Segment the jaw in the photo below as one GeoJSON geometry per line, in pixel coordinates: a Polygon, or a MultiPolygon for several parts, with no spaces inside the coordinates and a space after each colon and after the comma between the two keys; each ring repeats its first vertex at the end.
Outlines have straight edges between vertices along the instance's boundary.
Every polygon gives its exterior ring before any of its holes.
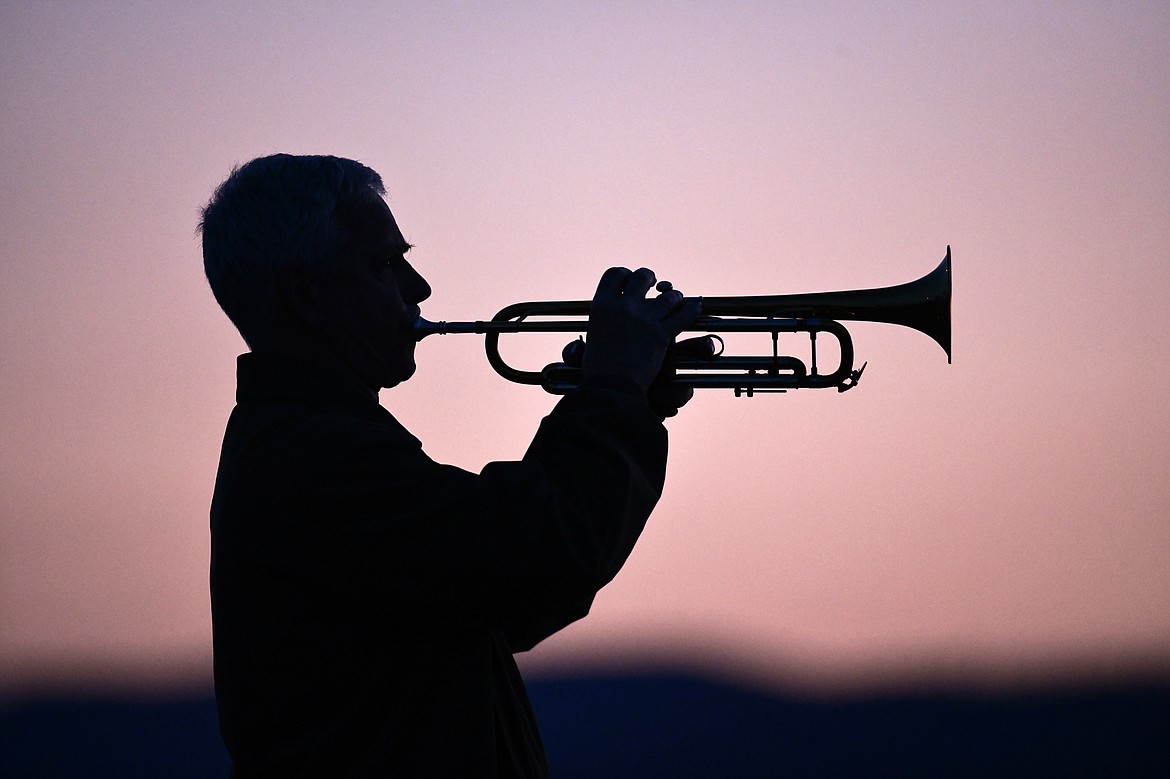
{"type": "Polygon", "coordinates": [[[374,363],[377,370],[373,372],[376,376],[375,382],[382,388],[388,389],[398,385],[410,379],[415,373],[417,368],[414,356],[414,341],[402,344],[398,348],[378,354],[374,363]]]}

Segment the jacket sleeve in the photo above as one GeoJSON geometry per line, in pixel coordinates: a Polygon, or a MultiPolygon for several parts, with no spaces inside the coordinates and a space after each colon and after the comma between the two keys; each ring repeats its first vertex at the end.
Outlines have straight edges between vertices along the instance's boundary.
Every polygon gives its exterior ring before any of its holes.
{"type": "Polygon", "coordinates": [[[489,463],[479,475],[429,460],[409,434],[393,435],[394,425],[321,418],[306,426],[293,425],[271,445],[276,460],[286,460],[296,452],[308,452],[301,461],[287,462],[268,503],[280,506],[268,519],[280,525],[266,529],[266,545],[247,544],[276,575],[295,579],[303,591],[345,607],[379,612],[396,624],[414,625],[429,632],[503,629],[517,650],[526,649],[587,612],[594,596],[623,566],[661,493],[665,476],[667,433],[634,386],[605,380],[589,383],[563,398],[544,420],[521,461],[489,463]]]}
{"type": "MultiPolygon", "coordinates": [[[[517,610],[518,619],[506,627],[513,648],[523,651],[588,613],[595,593],[614,578],[630,554],[663,490],[668,440],[663,425],[649,411],[639,390],[616,384],[588,386],[582,394],[562,402],[555,413],[546,419],[524,458],[522,466],[541,474],[550,491],[540,497],[560,526],[552,542],[568,554],[558,574],[565,577],[565,593],[552,609],[517,610]]],[[[557,569],[550,568],[547,575],[557,577],[557,569]]],[[[484,476],[495,476],[485,468],[484,476]]]]}

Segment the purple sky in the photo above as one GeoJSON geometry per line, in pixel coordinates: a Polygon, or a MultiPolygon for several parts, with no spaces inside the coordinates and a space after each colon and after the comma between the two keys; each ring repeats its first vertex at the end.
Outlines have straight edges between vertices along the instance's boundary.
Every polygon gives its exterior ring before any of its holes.
{"type": "MultiPolygon", "coordinates": [[[[314,4],[0,3],[0,408],[0,688],[28,678],[94,672],[127,682],[208,674],[207,509],[241,343],[203,282],[196,211],[233,164],[273,151],[351,155],[381,171],[416,264],[436,289],[423,314],[432,319],[480,319],[517,300],[586,298],[608,264],[648,265],[689,295],[745,295],[887,286],[922,276],[954,248],[954,364],[925,336],[884,324],[850,327],[866,374],[858,390],[737,399],[724,392],[703,393],[670,425],[672,452],[667,493],[625,571],[601,594],[592,615],[526,657],[529,668],[659,653],[764,678],[831,683],[930,670],[1000,679],[1071,669],[1100,676],[1141,662],[1170,667],[1170,414],[1166,409],[1170,320],[1170,10],[1161,3],[735,3],[425,4],[346,3],[344,12],[314,4]]],[[[552,397],[496,378],[474,337],[421,344],[417,378],[381,398],[439,460],[471,468],[520,455],[552,397]]],[[[523,345],[532,366],[554,359],[553,345],[523,345]]]]}

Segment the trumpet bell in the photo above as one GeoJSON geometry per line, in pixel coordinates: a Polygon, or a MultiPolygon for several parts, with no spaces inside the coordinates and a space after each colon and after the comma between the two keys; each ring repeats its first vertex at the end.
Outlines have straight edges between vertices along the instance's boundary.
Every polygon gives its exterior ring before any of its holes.
{"type": "Polygon", "coordinates": [[[935,269],[917,280],[889,287],[858,290],[781,295],[703,298],[704,315],[791,318],[797,319],[818,318],[841,321],[864,321],[894,324],[911,328],[928,335],[941,346],[951,363],[951,300],[952,290],[950,245],[945,256],[935,269]]]}

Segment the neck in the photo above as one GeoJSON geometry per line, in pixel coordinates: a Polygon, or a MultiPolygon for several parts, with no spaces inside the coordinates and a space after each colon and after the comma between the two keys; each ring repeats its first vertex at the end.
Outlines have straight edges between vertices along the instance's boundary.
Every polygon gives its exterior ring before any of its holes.
{"type": "Polygon", "coordinates": [[[267,339],[263,342],[250,345],[252,352],[286,356],[318,366],[322,369],[359,387],[377,401],[379,396],[379,387],[373,386],[371,381],[347,359],[345,352],[334,346],[325,344],[315,333],[302,333],[297,336],[267,339]]]}

